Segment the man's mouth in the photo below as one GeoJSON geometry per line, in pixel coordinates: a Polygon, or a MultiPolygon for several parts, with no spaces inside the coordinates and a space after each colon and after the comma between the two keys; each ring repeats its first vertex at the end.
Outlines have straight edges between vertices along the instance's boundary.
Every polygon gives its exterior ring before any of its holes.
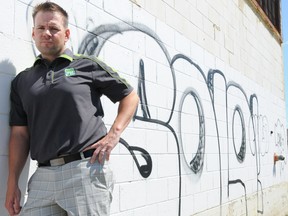
{"type": "Polygon", "coordinates": [[[40,44],[45,45],[49,45],[53,44],[52,41],[41,41],[40,44]]]}
{"type": "Polygon", "coordinates": [[[39,41],[42,43],[52,43],[52,40],[41,40],[43,41],[39,41]]]}

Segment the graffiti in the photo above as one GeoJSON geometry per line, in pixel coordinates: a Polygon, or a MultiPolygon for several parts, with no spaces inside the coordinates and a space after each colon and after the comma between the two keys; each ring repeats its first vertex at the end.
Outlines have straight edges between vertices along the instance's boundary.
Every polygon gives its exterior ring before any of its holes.
{"type": "MultiPolygon", "coordinates": [[[[164,77],[169,81],[167,94],[170,98],[169,103],[160,106],[151,98],[158,93],[149,91],[153,83],[147,76],[152,72],[147,69],[146,57],[140,57],[135,60],[138,69],[137,74],[137,89],[140,100],[139,108],[132,119],[135,121],[163,127],[172,135],[176,150],[178,182],[178,215],[181,216],[183,185],[182,175],[196,176],[198,181],[201,181],[201,176],[205,170],[205,162],[217,164],[219,191],[218,199],[220,208],[220,215],[222,215],[222,205],[225,198],[223,182],[226,182],[227,190],[227,197],[231,197],[237,184],[242,188],[240,196],[245,196],[245,202],[243,207],[248,215],[247,187],[245,183],[248,179],[240,173],[233,172],[233,166],[245,167],[247,157],[252,157],[255,164],[255,172],[257,176],[255,183],[257,196],[257,212],[264,215],[263,192],[261,178],[261,159],[269,153],[269,126],[267,117],[259,113],[259,102],[256,94],[248,95],[241,85],[233,81],[227,81],[224,71],[216,69],[209,69],[206,75],[199,65],[188,56],[181,53],[176,53],[171,57],[166,46],[158,35],[148,27],[140,23],[128,23],[121,23],[100,25],[91,30],[79,41],[78,53],[88,55],[99,56],[105,49],[110,40],[116,37],[124,37],[128,34],[134,34],[136,39],[141,33],[145,39],[153,42],[153,47],[159,49],[161,64],[167,66],[164,77]],[[181,64],[187,65],[187,70],[183,76],[187,76],[187,84],[180,83],[177,79],[180,75],[178,71],[181,64]],[[206,152],[209,147],[217,149],[217,161],[208,161],[206,152]],[[221,110],[217,107],[219,90],[220,86],[216,85],[216,79],[222,82],[221,98],[225,99],[221,110]],[[155,111],[155,107],[160,108],[164,107],[165,113],[161,115],[155,111]],[[227,170],[227,179],[224,180],[223,170],[227,170]],[[232,96],[236,96],[238,100],[231,100],[232,96]],[[212,138],[214,142],[208,141],[207,137],[212,138]],[[196,86],[194,76],[198,78],[196,86]],[[208,129],[213,128],[213,133],[208,129]]],[[[131,145],[130,141],[121,137],[120,142],[131,155],[140,175],[145,179],[149,178],[153,170],[153,156],[146,147],[131,145]]],[[[280,154],[286,151],[283,123],[279,119],[275,125],[275,144],[280,154]]],[[[284,162],[279,170],[284,171],[284,162]]],[[[36,56],[35,46],[32,50],[36,56]]],[[[72,50],[78,50],[74,46],[72,50]]],[[[157,78],[163,78],[157,74],[157,78]]]]}
{"type": "Polygon", "coordinates": [[[182,136],[181,129],[181,119],[182,109],[184,102],[185,98],[190,95],[193,96],[194,99],[197,106],[197,110],[199,118],[199,142],[197,151],[194,157],[190,160],[187,157],[186,160],[191,170],[196,174],[202,171],[203,170],[205,147],[205,123],[204,116],[203,107],[200,100],[198,95],[197,94],[194,89],[190,88],[185,91],[180,101],[179,118],[180,123],[179,136],[180,141],[182,148],[183,146],[182,136]]]}
{"type": "MultiPolygon", "coordinates": [[[[287,155],[287,145],[285,145],[285,130],[284,126],[279,119],[278,119],[274,127],[275,127],[274,131],[275,135],[274,134],[275,139],[275,143],[276,151],[275,153],[278,155],[287,155]]],[[[280,169],[279,167],[280,175],[282,175],[283,174],[286,163],[286,160],[282,161],[284,162],[279,163],[280,169]]]]}
{"type": "Polygon", "coordinates": [[[244,120],[243,113],[240,107],[240,106],[237,105],[235,108],[233,113],[232,126],[233,137],[232,137],[234,149],[235,150],[235,154],[239,163],[242,163],[244,161],[246,150],[246,138],[245,125],[244,120]],[[241,146],[239,152],[236,149],[235,143],[234,130],[234,126],[235,114],[238,113],[240,117],[242,128],[242,133],[241,146]]]}
{"type": "MultiPolygon", "coordinates": [[[[184,90],[179,103],[179,113],[178,117],[179,125],[178,135],[175,129],[170,123],[172,118],[175,113],[177,90],[176,84],[175,65],[177,61],[185,61],[195,68],[206,85],[210,98],[210,104],[213,110],[217,141],[219,162],[219,182],[220,186],[219,201],[220,208],[223,200],[222,171],[222,145],[219,138],[219,131],[214,90],[214,77],[219,74],[224,80],[225,86],[226,108],[226,126],[227,144],[228,152],[230,145],[234,148],[235,157],[240,164],[244,162],[247,155],[247,140],[250,147],[250,153],[255,159],[257,177],[256,181],[257,187],[258,206],[257,211],[263,214],[264,211],[262,189],[262,184],[259,178],[260,174],[260,156],[264,156],[268,151],[268,141],[262,142],[268,137],[267,132],[268,124],[266,116],[260,116],[258,109],[258,99],[254,93],[249,98],[244,89],[238,84],[232,81],[227,82],[224,73],[219,70],[209,70],[207,77],[200,66],[187,56],[180,54],[174,55],[172,59],[160,38],[148,27],[141,24],[123,24],[109,24],[100,26],[94,29],[91,34],[87,35],[83,40],[79,48],[79,53],[98,56],[108,40],[118,34],[123,35],[127,32],[140,32],[152,38],[162,51],[170,67],[170,75],[172,78],[173,91],[171,92],[173,97],[170,106],[170,113],[168,117],[165,121],[152,117],[150,110],[149,99],[147,92],[145,63],[143,59],[139,59],[138,89],[138,93],[140,97],[140,102],[141,111],[135,114],[134,121],[141,121],[164,126],[172,133],[177,146],[179,183],[179,204],[178,215],[181,215],[181,204],[182,190],[181,167],[184,163],[195,175],[201,175],[204,166],[205,146],[205,120],[204,109],[201,100],[201,96],[196,89],[192,88],[193,83],[184,90]],[[187,154],[185,152],[182,128],[183,114],[182,110],[185,101],[188,97],[192,97],[197,108],[196,112],[198,116],[198,146],[196,152],[187,154]],[[236,104],[233,109],[232,116],[229,120],[228,94],[232,88],[236,89],[241,93],[245,103],[241,105],[236,104]],[[235,143],[240,139],[236,139],[235,135],[240,133],[242,134],[240,140],[240,146],[235,143]],[[229,132],[229,123],[232,119],[232,130],[229,132]],[[262,141],[260,141],[259,128],[261,123],[261,135],[262,141]],[[262,149],[260,143],[266,144],[262,149]],[[244,115],[246,115],[246,121],[250,124],[246,124],[244,115]],[[232,138],[232,144],[230,144],[230,135],[232,138]],[[244,105],[246,113],[242,110],[244,105]]],[[[136,147],[137,150],[141,152],[147,164],[140,167],[133,153],[131,153],[140,173],[144,178],[148,178],[151,173],[152,167],[152,159],[148,152],[142,148],[136,147]]],[[[248,214],[246,188],[245,181],[240,178],[234,179],[229,176],[229,163],[232,156],[228,154],[228,194],[233,189],[232,185],[239,184],[243,187],[243,193],[245,197],[245,204],[246,214],[248,214]]],[[[132,148],[125,141],[125,146],[129,151],[132,148]]],[[[280,136],[278,136],[279,142],[283,143],[280,136]]],[[[222,214],[220,209],[220,215],[222,214]]]]}
{"type": "Polygon", "coordinates": [[[152,169],[152,161],[150,156],[148,152],[145,150],[139,147],[131,146],[122,138],[121,137],[119,142],[125,146],[128,150],[132,156],[140,173],[142,177],[146,178],[150,176],[152,169]],[[139,162],[134,152],[136,151],[138,151],[142,154],[141,155],[145,160],[147,164],[145,165],[140,166],[139,162]]]}

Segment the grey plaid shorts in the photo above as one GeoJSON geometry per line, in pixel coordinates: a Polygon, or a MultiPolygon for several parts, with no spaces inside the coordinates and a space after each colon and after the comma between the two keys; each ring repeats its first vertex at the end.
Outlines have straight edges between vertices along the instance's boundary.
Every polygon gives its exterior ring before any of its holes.
{"type": "Polygon", "coordinates": [[[38,167],[37,169],[28,182],[28,198],[20,213],[21,216],[54,216],[63,215],[74,216],[78,215],[83,216],[87,216],[91,215],[96,216],[108,216],[110,212],[110,205],[112,201],[112,194],[114,183],[113,174],[109,167],[109,162],[107,161],[103,164],[96,162],[91,164],[88,159],[84,159],[65,164],[65,165],[54,167],[38,167]]]}

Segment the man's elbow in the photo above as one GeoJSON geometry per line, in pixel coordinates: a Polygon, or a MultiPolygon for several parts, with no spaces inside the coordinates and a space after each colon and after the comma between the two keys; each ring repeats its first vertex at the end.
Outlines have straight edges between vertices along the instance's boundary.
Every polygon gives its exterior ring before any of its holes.
{"type": "Polygon", "coordinates": [[[128,95],[131,96],[131,100],[132,104],[136,107],[138,106],[140,100],[138,95],[136,91],[134,90],[128,95]]]}

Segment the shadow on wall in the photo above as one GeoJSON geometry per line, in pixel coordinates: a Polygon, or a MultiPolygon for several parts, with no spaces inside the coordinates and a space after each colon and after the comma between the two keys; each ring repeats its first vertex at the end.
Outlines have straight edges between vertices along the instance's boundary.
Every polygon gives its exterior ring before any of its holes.
{"type": "MultiPolygon", "coordinates": [[[[1,196],[0,199],[0,212],[4,213],[7,210],[4,210],[4,206],[6,191],[6,185],[8,174],[8,143],[10,130],[9,125],[9,118],[8,116],[10,108],[9,96],[10,92],[10,85],[12,80],[16,74],[16,69],[12,62],[8,59],[0,61],[0,127],[1,131],[0,142],[0,159],[1,161],[0,166],[0,170],[1,174],[0,179],[1,184],[0,191],[1,196]]],[[[26,194],[24,192],[26,188],[26,182],[28,182],[29,166],[30,160],[28,160],[22,173],[19,182],[19,186],[22,192],[22,196],[26,194]]],[[[24,199],[22,199],[23,204],[24,199]]]]}

